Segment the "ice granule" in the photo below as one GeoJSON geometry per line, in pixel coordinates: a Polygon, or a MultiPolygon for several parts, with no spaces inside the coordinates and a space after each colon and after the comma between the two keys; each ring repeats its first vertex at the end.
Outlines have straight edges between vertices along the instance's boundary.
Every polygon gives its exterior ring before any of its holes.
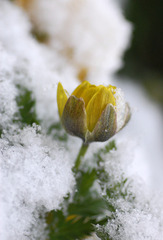
{"type": "Polygon", "coordinates": [[[63,197],[69,192],[71,192],[74,182],[73,175],[71,171],[71,164],[67,155],[54,141],[52,142],[45,136],[36,133],[36,128],[28,127],[23,130],[21,130],[16,134],[6,134],[0,141],[0,158],[1,162],[0,166],[1,178],[1,187],[0,191],[1,205],[0,210],[3,217],[3,221],[0,230],[0,238],[4,240],[13,239],[13,240],[24,239],[32,239],[31,231],[32,225],[37,234],[38,228],[38,222],[40,225],[39,213],[59,208],[59,204],[63,201],[63,197]]]}

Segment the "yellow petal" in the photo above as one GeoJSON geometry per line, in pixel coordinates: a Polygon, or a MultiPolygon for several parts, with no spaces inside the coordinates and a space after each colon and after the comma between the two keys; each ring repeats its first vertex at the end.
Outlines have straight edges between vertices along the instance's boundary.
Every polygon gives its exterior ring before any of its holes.
{"type": "Polygon", "coordinates": [[[71,95],[76,96],[78,98],[80,98],[84,90],[88,88],[91,84],[87,81],[82,82],[76,89],[75,89],[71,95]]]}
{"type": "Polygon", "coordinates": [[[87,131],[86,138],[85,142],[88,143],[96,141],[101,142],[106,141],[112,137],[116,132],[117,128],[117,117],[116,112],[114,108],[111,104],[108,104],[104,110],[103,111],[95,126],[95,127],[92,132],[87,131]]]}
{"type": "Polygon", "coordinates": [[[86,108],[89,102],[95,94],[99,91],[101,87],[100,86],[98,87],[94,85],[89,86],[91,87],[85,89],[80,97],[83,98],[83,99],[85,103],[85,108],[86,108]]]}
{"type": "Polygon", "coordinates": [[[113,95],[111,90],[105,87],[101,87],[101,88],[92,98],[89,102],[86,109],[87,117],[87,127],[90,132],[92,132],[96,124],[102,113],[105,108],[109,103],[115,106],[115,99],[113,95]]]}
{"type": "Polygon", "coordinates": [[[65,105],[68,99],[67,95],[61,83],[59,81],[57,91],[57,98],[58,110],[60,118],[61,118],[65,105]]]}

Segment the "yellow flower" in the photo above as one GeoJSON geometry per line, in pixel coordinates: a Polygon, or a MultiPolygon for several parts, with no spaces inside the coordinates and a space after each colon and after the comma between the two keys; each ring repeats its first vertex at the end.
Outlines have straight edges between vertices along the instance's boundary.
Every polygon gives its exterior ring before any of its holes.
{"type": "Polygon", "coordinates": [[[63,88],[61,83],[58,84],[57,95],[57,99],[59,115],[61,119],[63,125],[67,132],[72,135],[82,138],[85,143],[89,143],[95,141],[105,141],[112,137],[113,135],[125,126],[129,119],[130,115],[129,107],[126,103],[125,107],[125,111],[124,122],[120,128],[118,127],[117,116],[117,103],[115,95],[117,90],[116,87],[110,85],[106,87],[102,85],[98,86],[92,85],[88,82],[84,81],[76,88],[69,97],[67,93],[63,88]]]}

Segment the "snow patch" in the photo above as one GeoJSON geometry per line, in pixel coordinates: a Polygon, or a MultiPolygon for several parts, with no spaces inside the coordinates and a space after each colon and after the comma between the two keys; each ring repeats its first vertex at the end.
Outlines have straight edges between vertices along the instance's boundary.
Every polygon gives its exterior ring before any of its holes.
{"type": "Polygon", "coordinates": [[[15,133],[6,133],[0,141],[0,159],[1,185],[0,196],[2,205],[0,210],[3,217],[3,223],[0,229],[0,235],[2,240],[15,239],[32,239],[31,233],[31,229],[34,228],[37,234],[38,230],[38,224],[42,224],[43,227],[45,222],[41,222],[39,213],[43,214],[44,212],[59,208],[59,205],[63,200],[67,193],[71,191],[74,183],[73,175],[71,171],[71,165],[69,158],[61,148],[55,142],[51,142],[47,137],[36,133],[39,130],[36,128],[28,127],[15,133]]]}

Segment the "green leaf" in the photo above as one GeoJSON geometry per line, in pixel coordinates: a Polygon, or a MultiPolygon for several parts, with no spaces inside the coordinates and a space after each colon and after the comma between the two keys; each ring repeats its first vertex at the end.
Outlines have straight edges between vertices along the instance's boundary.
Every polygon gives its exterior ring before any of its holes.
{"type": "Polygon", "coordinates": [[[1,125],[0,126],[0,139],[2,134],[3,131],[1,125]]]}
{"type": "Polygon", "coordinates": [[[16,102],[18,106],[19,110],[19,114],[18,112],[15,116],[15,122],[23,123],[23,125],[31,125],[34,123],[36,123],[38,126],[40,122],[37,117],[36,113],[35,104],[36,104],[35,100],[32,95],[32,92],[25,88],[19,85],[18,86],[19,94],[16,98],[16,102]]]}
{"type": "Polygon", "coordinates": [[[68,139],[68,135],[64,129],[61,123],[62,122],[56,122],[52,124],[49,128],[47,132],[47,134],[52,135],[54,139],[64,142],[66,142],[68,139]]]}
{"type": "Polygon", "coordinates": [[[103,148],[98,151],[95,155],[95,157],[101,158],[99,159],[102,160],[104,161],[104,160],[101,155],[102,154],[106,154],[110,152],[112,150],[117,150],[117,148],[114,140],[111,141],[103,148]]]}
{"type": "Polygon", "coordinates": [[[95,169],[91,169],[93,170],[87,170],[89,171],[85,172],[81,170],[78,174],[78,176],[81,175],[79,176],[81,177],[77,177],[77,184],[78,194],[76,195],[80,196],[84,196],[87,195],[89,190],[92,186],[94,183],[95,179],[97,179],[96,173],[97,174],[95,169]]]}
{"type": "Polygon", "coordinates": [[[68,240],[81,239],[85,237],[90,234],[93,230],[94,226],[93,228],[92,222],[89,218],[87,219],[77,215],[69,215],[68,217],[64,216],[63,212],[61,211],[52,211],[47,217],[47,221],[49,228],[50,226],[49,236],[49,240],[68,240]]]}
{"type": "Polygon", "coordinates": [[[89,197],[80,200],[75,203],[71,203],[68,208],[69,213],[72,214],[76,214],[84,217],[88,217],[94,219],[100,215],[102,215],[103,214],[105,209],[106,209],[106,205],[104,200],[99,196],[96,195],[96,198],[95,196],[93,197],[87,196],[89,197]]]}
{"type": "Polygon", "coordinates": [[[97,226],[96,232],[97,236],[102,240],[114,240],[110,238],[108,233],[106,232],[104,228],[98,227],[97,226]]]}
{"type": "MultiPolygon", "coordinates": [[[[99,182],[100,187],[104,194],[103,197],[106,201],[106,209],[111,213],[108,215],[108,219],[112,219],[112,220],[116,218],[116,211],[117,207],[115,204],[116,200],[119,199],[123,198],[123,199],[128,201],[133,202],[134,198],[133,194],[129,191],[129,187],[130,183],[125,177],[124,179],[123,172],[120,178],[120,181],[117,181],[113,182],[111,178],[112,174],[109,174],[109,172],[106,172],[105,168],[105,164],[104,164],[106,156],[111,150],[116,150],[116,146],[114,141],[113,141],[108,144],[107,144],[105,148],[98,151],[94,156],[97,163],[97,170],[99,182]],[[108,183],[111,182],[111,184],[108,183]]],[[[105,227],[107,223],[107,217],[106,220],[95,225],[95,231],[98,237],[103,240],[115,240],[110,237],[108,232],[105,227]]]]}
{"type": "Polygon", "coordinates": [[[111,151],[116,150],[116,146],[114,141],[107,143],[104,149],[100,149],[95,155],[94,153],[93,159],[97,164],[96,168],[90,169],[90,168],[78,171],[75,176],[76,178],[76,186],[74,190],[73,196],[68,196],[64,201],[62,209],[58,211],[54,211],[47,213],[47,230],[49,231],[48,240],[72,240],[83,239],[88,236],[90,236],[94,232],[103,240],[112,240],[109,235],[105,229],[108,219],[115,219],[116,208],[114,205],[114,200],[121,198],[125,198],[128,193],[128,181],[122,177],[120,181],[113,184],[109,184],[109,181],[111,181],[109,173],[105,169],[105,156],[111,151]],[[98,188],[94,187],[98,185],[98,188]],[[104,192],[103,196],[101,193],[104,192]]]}
{"type": "Polygon", "coordinates": [[[90,236],[94,230],[94,225],[99,223],[102,220],[97,219],[103,215],[103,219],[105,217],[104,212],[106,208],[106,203],[104,199],[96,192],[92,188],[93,185],[96,178],[96,169],[91,170],[78,172],[76,179],[77,179],[76,188],[74,193],[73,198],[70,203],[70,197],[66,198],[64,204],[63,203],[64,208],[59,211],[53,211],[49,213],[47,219],[49,234],[49,240],[55,239],[56,240],[67,240],[82,239],[87,236],[90,236]]]}

